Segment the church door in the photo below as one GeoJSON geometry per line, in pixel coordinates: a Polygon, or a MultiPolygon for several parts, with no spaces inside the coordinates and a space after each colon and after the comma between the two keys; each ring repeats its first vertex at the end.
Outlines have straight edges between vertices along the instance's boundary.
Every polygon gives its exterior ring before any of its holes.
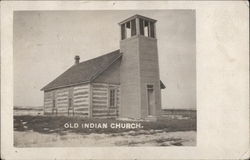
{"type": "Polygon", "coordinates": [[[153,112],[155,103],[154,92],[153,85],[147,85],[147,93],[148,99],[147,97],[148,101],[148,115],[153,115],[153,112]]]}

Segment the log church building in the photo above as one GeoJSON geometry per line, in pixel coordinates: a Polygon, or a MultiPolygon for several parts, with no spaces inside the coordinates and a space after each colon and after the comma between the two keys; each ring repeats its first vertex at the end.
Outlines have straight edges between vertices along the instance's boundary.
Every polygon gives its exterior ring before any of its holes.
{"type": "Polygon", "coordinates": [[[155,24],[156,20],[139,15],[135,15],[119,23],[121,31],[120,49],[114,51],[95,58],[80,63],[80,56],[75,56],[73,65],[54,80],[41,89],[44,93],[44,114],[65,115],[76,115],[84,117],[103,118],[127,118],[146,119],[152,117],[158,117],[161,112],[161,89],[165,89],[165,85],[160,81],[158,55],[157,47],[156,30],[155,24]]]}

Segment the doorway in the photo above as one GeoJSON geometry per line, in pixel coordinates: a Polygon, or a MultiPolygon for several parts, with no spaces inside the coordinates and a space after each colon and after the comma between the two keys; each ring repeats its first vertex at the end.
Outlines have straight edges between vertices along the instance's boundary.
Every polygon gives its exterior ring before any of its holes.
{"type": "Polygon", "coordinates": [[[147,102],[148,106],[148,113],[149,117],[151,115],[153,115],[154,105],[155,105],[154,90],[153,85],[147,85],[147,96],[148,104],[147,102]]]}

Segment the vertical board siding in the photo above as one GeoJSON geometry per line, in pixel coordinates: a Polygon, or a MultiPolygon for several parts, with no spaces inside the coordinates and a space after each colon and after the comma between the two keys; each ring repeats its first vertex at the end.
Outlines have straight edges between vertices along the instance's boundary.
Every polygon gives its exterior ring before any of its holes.
{"type": "Polygon", "coordinates": [[[100,83],[93,83],[92,92],[92,108],[93,108],[92,112],[92,116],[95,118],[114,118],[118,116],[117,112],[119,108],[120,99],[119,92],[120,92],[119,85],[111,85],[100,83]],[[109,87],[114,87],[117,89],[116,102],[118,102],[117,105],[118,106],[114,108],[110,108],[109,105],[109,87]]]}
{"type": "Polygon", "coordinates": [[[84,85],[73,87],[68,87],[66,88],[49,91],[44,92],[44,114],[52,114],[53,110],[53,100],[55,100],[55,106],[58,115],[68,115],[69,103],[69,98],[72,98],[72,106],[73,110],[74,111],[70,110],[70,114],[71,116],[73,112],[75,116],[76,115],[83,116],[85,117],[88,116],[89,112],[89,85],[87,84],[88,85],[84,85]]]}

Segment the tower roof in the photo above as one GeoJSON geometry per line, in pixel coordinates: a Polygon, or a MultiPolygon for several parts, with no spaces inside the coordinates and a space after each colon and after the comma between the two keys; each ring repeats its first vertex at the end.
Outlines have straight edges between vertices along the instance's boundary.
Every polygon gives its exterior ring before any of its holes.
{"type": "Polygon", "coordinates": [[[120,25],[133,19],[137,18],[141,18],[152,22],[156,22],[157,20],[150,18],[137,14],[135,15],[130,17],[124,20],[117,24],[119,24],[120,25]]]}

